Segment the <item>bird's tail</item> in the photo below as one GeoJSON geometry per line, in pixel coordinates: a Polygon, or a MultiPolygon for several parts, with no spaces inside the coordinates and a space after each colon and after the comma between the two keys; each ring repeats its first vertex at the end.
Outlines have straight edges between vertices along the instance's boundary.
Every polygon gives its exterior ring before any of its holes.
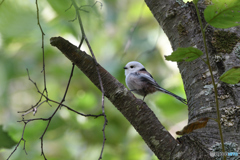
{"type": "Polygon", "coordinates": [[[162,92],[170,95],[174,97],[186,105],[187,105],[187,100],[176,95],[160,87],[157,87],[158,90],[162,92]]]}

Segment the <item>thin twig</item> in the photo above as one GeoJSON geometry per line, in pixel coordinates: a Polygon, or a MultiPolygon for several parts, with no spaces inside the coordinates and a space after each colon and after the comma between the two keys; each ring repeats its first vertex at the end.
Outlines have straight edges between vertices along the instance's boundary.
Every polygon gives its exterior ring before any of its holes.
{"type": "MultiPolygon", "coordinates": [[[[42,34],[42,43],[43,63],[43,71],[42,69],[44,80],[44,88],[42,92],[39,89],[36,83],[30,77],[30,75],[28,69],[27,70],[28,75],[28,79],[32,82],[37,90],[37,92],[41,95],[39,101],[33,106],[27,110],[23,111],[19,111],[18,113],[23,113],[22,116],[22,120],[17,122],[24,122],[24,125],[21,139],[20,140],[8,158],[9,159],[17,149],[21,142],[22,141],[24,141],[24,146],[23,148],[26,154],[27,154],[25,147],[26,141],[23,137],[25,132],[26,126],[29,122],[40,120],[44,121],[48,121],[47,125],[43,133],[40,138],[41,142],[41,154],[44,158],[46,160],[48,160],[47,159],[44,153],[43,144],[43,139],[50,124],[52,119],[59,109],[62,106],[66,107],[69,110],[78,114],[82,116],[89,117],[93,117],[98,118],[96,117],[104,116],[105,120],[103,131],[104,133],[104,140],[103,144],[106,140],[105,135],[105,127],[107,123],[106,116],[104,110],[104,90],[103,90],[101,78],[98,70],[97,63],[96,59],[95,58],[96,67],[98,72],[102,90],[103,95],[102,96],[102,106],[103,110],[102,114],[96,115],[88,114],[84,114],[77,111],[63,104],[65,100],[70,84],[73,74],[75,65],[73,64],[70,76],[68,82],[67,86],[62,99],[61,102],[59,102],[52,100],[48,98],[48,94],[46,84],[45,62],[44,43],[44,35],[45,35],[41,26],[39,18],[39,14],[38,1],[36,0],[37,16],[38,24],[42,34]],[[39,118],[24,120],[24,116],[32,112],[35,114],[37,110],[38,106],[39,107],[46,102],[51,106],[48,101],[58,104],[58,106],[49,118],[39,118]],[[45,100],[43,102],[42,99],[44,96],[45,100]]],[[[81,44],[83,43],[84,39],[87,41],[86,37],[84,36],[83,35],[81,42],[81,44]]],[[[91,53],[94,55],[91,49],[91,53]]],[[[103,145],[102,151],[104,147],[104,144],[103,145]]],[[[81,45],[80,46],[79,44],[79,49],[81,46],[81,45]]]]}
{"type": "Polygon", "coordinates": [[[26,140],[23,138],[25,130],[27,123],[24,122],[24,125],[22,133],[22,137],[21,138],[14,149],[11,153],[7,159],[7,160],[11,159],[10,158],[17,149],[19,146],[22,140],[23,142],[24,140],[24,145],[23,149],[27,155],[27,152],[25,146],[26,140]]]}
{"type": "MultiPolygon", "coordinates": [[[[61,106],[65,107],[69,110],[74,112],[82,116],[89,117],[94,117],[96,118],[100,116],[104,116],[102,114],[96,115],[88,114],[84,114],[77,111],[64,104],[61,104],[61,106]]],[[[41,92],[40,91],[36,83],[36,82],[33,81],[30,77],[30,76],[28,77],[29,79],[34,85],[37,90],[38,93],[42,95],[41,96],[47,99],[48,101],[49,103],[49,101],[59,105],[61,103],[59,102],[58,102],[49,98],[41,92]]],[[[33,107],[31,107],[31,108],[25,111],[20,111],[17,113],[23,113],[33,109],[33,107]]]]}
{"type": "Polygon", "coordinates": [[[102,2],[98,1],[94,1],[96,2],[92,5],[83,5],[79,7],[79,10],[82,10],[83,7],[90,7],[93,8],[98,2],[100,4],[100,8],[101,10],[103,6],[102,2]]]}
{"type": "MultiPolygon", "coordinates": [[[[35,107],[34,107],[30,110],[29,110],[23,114],[21,115],[24,116],[32,112],[33,112],[33,115],[35,115],[37,111],[38,110],[36,109],[44,103],[48,101],[46,100],[40,103],[40,104],[35,107]]],[[[20,113],[19,111],[18,113],[20,113]]]]}
{"type": "MultiPolygon", "coordinates": [[[[44,88],[42,92],[43,94],[41,94],[40,98],[36,104],[27,110],[25,111],[17,112],[19,113],[26,112],[33,109],[35,106],[39,106],[38,105],[41,101],[44,94],[45,91],[48,98],[48,94],[46,85],[46,81],[45,66],[45,59],[44,44],[44,37],[45,33],[44,33],[40,23],[39,12],[38,1],[36,0],[37,17],[37,18],[37,23],[40,29],[42,35],[41,39],[42,37],[42,47],[41,45],[43,56],[43,70],[42,70],[44,77],[43,75],[44,79],[44,88]]],[[[31,80],[30,77],[28,69],[26,69],[28,74],[29,80],[32,81],[35,86],[36,86],[36,83],[31,80]]]]}
{"type": "Polygon", "coordinates": [[[70,6],[68,7],[70,8],[68,8],[64,11],[66,12],[71,9],[72,5],[72,2],[70,6]]]}
{"type": "Polygon", "coordinates": [[[24,122],[25,125],[24,126],[21,139],[20,140],[8,158],[8,160],[17,149],[21,142],[22,141],[24,141],[24,148],[23,148],[26,154],[27,154],[25,147],[25,143],[26,143],[25,139],[23,137],[27,123],[34,121],[40,120],[44,121],[48,121],[48,123],[41,137],[40,136],[41,142],[41,156],[42,154],[45,160],[47,159],[44,153],[43,148],[43,138],[48,128],[51,121],[51,120],[61,106],[65,107],[69,110],[78,114],[82,116],[89,117],[93,117],[97,118],[101,116],[103,116],[103,114],[96,115],[88,114],[84,114],[77,111],[63,104],[63,101],[65,101],[65,100],[72,76],[73,75],[74,67],[75,66],[73,63],[73,65],[69,80],[68,81],[67,87],[62,100],[61,102],[59,102],[49,99],[44,93],[40,91],[36,83],[36,82],[33,81],[30,76],[28,70],[27,71],[28,75],[28,79],[32,82],[37,90],[38,93],[42,95],[40,96],[46,98],[46,100],[40,103],[37,103],[37,106],[31,108],[25,111],[17,112],[20,113],[24,113],[22,116],[22,120],[17,122],[24,122]],[[54,103],[58,104],[58,106],[55,110],[53,114],[48,118],[38,118],[25,120],[24,117],[27,114],[35,111],[38,110],[33,108],[37,108],[44,103],[49,101],[54,103]]]}
{"type": "Polygon", "coordinates": [[[44,84],[44,88],[43,92],[46,92],[47,97],[48,95],[46,84],[46,80],[45,65],[45,58],[44,43],[44,37],[45,33],[44,33],[40,22],[39,13],[38,0],[36,0],[37,17],[37,23],[40,29],[42,36],[42,44],[41,49],[42,47],[43,62],[43,68],[42,73],[43,71],[44,84]]]}
{"type": "Polygon", "coordinates": [[[46,159],[46,157],[43,150],[43,138],[50,124],[52,119],[57,112],[58,110],[62,105],[62,104],[65,100],[69,87],[73,74],[74,69],[75,65],[73,64],[72,68],[68,82],[64,95],[60,103],[53,113],[48,119],[48,123],[41,137],[40,136],[41,142],[41,156],[42,154],[45,159],[46,159]]]}
{"type": "Polygon", "coordinates": [[[103,131],[103,142],[102,149],[100,154],[99,159],[102,159],[102,156],[103,152],[106,139],[105,134],[105,128],[107,124],[108,121],[107,120],[105,112],[104,101],[104,90],[101,77],[100,74],[98,64],[92,49],[88,40],[85,33],[83,25],[80,14],[79,9],[79,8],[76,3],[75,0],[72,0],[72,3],[76,11],[76,13],[79,23],[80,29],[82,34],[82,38],[80,44],[78,48],[80,48],[82,44],[83,40],[84,39],[89,49],[94,61],[96,69],[98,76],[99,81],[102,94],[102,113],[104,117],[104,123],[102,131],[103,131]]]}

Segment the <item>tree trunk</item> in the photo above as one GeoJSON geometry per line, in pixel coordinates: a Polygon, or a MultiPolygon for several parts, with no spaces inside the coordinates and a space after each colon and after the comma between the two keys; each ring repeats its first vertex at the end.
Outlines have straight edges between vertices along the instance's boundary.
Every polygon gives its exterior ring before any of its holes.
{"type": "MultiPolygon", "coordinates": [[[[221,113],[221,121],[226,152],[234,151],[238,151],[238,145],[240,141],[239,131],[240,123],[240,95],[240,85],[230,85],[220,81],[219,78],[224,72],[235,66],[239,66],[240,62],[240,48],[239,46],[240,28],[236,27],[228,29],[217,29],[208,25],[206,32],[207,44],[210,57],[210,61],[213,71],[215,80],[218,84],[217,87],[221,113]]],[[[180,4],[174,0],[144,0],[170,40],[173,50],[175,50],[179,47],[187,47],[194,46],[203,51],[204,53],[204,46],[201,32],[195,8],[193,3],[184,4],[180,4]]],[[[177,63],[183,80],[188,102],[189,114],[189,123],[194,121],[202,117],[206,117],[217,118],[214,90],[213,92],[211,77],[206,64],[198,58],[197,60],[190,62],[185,62],[177,63]]],[[[221,145],[215,143],[221,143],[217,123],[213,121],[209,121],[206,127],[195,131],[188,135],[184,136],[179,139],[183,147],[176,147],[171,154],[177,156],[180,152],[183,157],[179,157],[179,159],[203,159],[204,156],[208,156],[211,150],[217,152],[216,147],[217,145],[221,149],[221,145]]],[[[199,1],[198,6],[204,26],[206,25],[203,14],[203,12],[206,7],[203,1],[199,1]]],[[[201,58],[206,58],[205,53],[201,58]]]]}
{"type": "MultiPolygon", "coordinates": [[[[149,147],[155,154],[160,159],[166,160],[171,159],[213,159],[210,155],[210,148],[213,148],[213,151],[217,151],[217,147],[222,145],[215,143],[220,143],[220,137],[217,122],[210,120],[205,128],[199,129],[176,140],[170,134],[162,125],[148,106],[141,100],[134,97],[133,94],[104,69],[98,63],[99,70],[103,83],[105,95],[113,104],[129,121],[141,136],[149,147]]],[[[216,82],[218,82],[218,90],[221,112],[223,119],[222,124],[223,128],[224,140],[231,149],[237,149],[240,138],[238,131],[240,124],[239,117],[240,110],[238,106],[240,102],[239,95],[240,89],[239,85],[229,85],[219,81],[219,76],[225,71],[234,66],[239,64],[239,57],[240,49],[236,48],[239,38],[233,43],[220,46],[218,42],[225,39],[229,42],[234,33],[236,37],[239,37],[239,28],[235,28],[220,30],[208,26],[206,35],[207,37],[208,48],[216,82]]],[[[180,47],[196,46],[200,50],[204,51],[203,41],[194,5],[191,3],[185,6],[183,6],[172,0],[145,0],[153,14],[167,35],[174,50],[180,47]]],[[[183,80],[188,101],[189,113],[189,122],[192,122],[202,117],[207,117],[216,118],[216,109],[213,89],[211,87],[211,78],[207,66],[199,59],[192,62],[182,62],[178,64],[183,80]]],[[[95,63],[92,58],[67,41],[60,37],[55,37],[51,39],[51,44],[56,47],[70,60],[83,71],[84,74],[100,89],[95,63]]],[[[205,6],[199,3],[200,6],[201,16],[205,6]]]]}

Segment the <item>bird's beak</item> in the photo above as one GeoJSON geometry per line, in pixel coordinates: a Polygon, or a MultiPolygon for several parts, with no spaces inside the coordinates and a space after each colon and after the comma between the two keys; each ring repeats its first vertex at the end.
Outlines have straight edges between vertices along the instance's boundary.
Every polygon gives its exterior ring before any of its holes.
{"type": "Polygon", "coordinates": [[[127,69],[127,67],[122,68],[125,69],[127,69]]]}

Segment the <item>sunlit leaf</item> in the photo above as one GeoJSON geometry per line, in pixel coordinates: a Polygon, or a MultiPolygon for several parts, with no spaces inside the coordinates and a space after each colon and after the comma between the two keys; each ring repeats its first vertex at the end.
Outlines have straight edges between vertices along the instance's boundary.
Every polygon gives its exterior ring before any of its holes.
{"type": "Polygon", "coordinates": [[[175,61],[179,62],[184,60],[185,61],[190,62],[188,61],[192,61],[196,59],[202,55],[203,55],[203,52],[200,50],[196,48],[192,47],[187,47],[189,48],[179,48],[175,51],[169,56],[165,56],[166,60],[175,61]]]}
{"type": "Polygon", "coordinates": [[[239,83],[240,81],[240,67],[234,67],[232,68],[221,75],[220,80],[226,83],[233,84],[239,83]]]}
{"type": "Polygon", "coordinates": [[[204,11],[204,15],[205,19],[208,23],[214,27],[219,28],[228,28],[240,25],[240,1],[238,0],[213,0],[212,3],[214,4],[207,6],[207,7],[204,11]]]}
{"type": "Polygon", "coordinates": [[[178,135],[182,135],[190,133],[194,130],[199,129],[205,127],[209,119],[208,117],[204,117],[206,118],[202,118],[195,122],[191,123],[184,127],[181,131],[177,131],[176,134],[178,135]]]}
{"type": "Polygon", "coordinates": [[[3,130],[2,126],[0,126],[0,140],[1,144],[0,142],[0,148],[10,148],[17,144],[8,134],[8,133],[3,130]]]}

